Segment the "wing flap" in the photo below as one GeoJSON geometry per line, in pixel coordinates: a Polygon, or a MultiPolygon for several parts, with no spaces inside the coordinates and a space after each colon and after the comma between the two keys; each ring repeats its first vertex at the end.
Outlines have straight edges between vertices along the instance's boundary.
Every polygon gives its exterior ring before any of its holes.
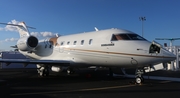
{"type": "Polygon", "coordinates": [[[63,60],[38,60],[24,59],[0,59],[0,62],[3,63],[7,63],[9,65],[11,63],[17,63],[30,64],[70,64],[71,61],[63,60]]]}

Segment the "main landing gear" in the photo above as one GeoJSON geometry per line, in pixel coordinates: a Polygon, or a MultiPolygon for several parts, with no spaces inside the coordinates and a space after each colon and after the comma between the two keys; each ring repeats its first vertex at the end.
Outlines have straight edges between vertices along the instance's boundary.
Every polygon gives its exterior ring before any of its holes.
{"type": "Polygon", "coordinates": [[[70,67],[68,68],[67,69],[67,74],[69,75],[74,73],[74,71],[75,73],[74,68],[70,67]]]}
{"type": "Polygon", "coordinates": [[[109,77],[112,78],[113,78],[113,72],[112,68],[109,68],[109,77]]]}
{"type": "Polygon", "coordinates": [[[49,67],[47,66],[43,66],[37,65],[37,70],[40,76],[49,76],[49,67]]]}
{"type": "Polygon", "coordinates": [[[134,74],[136,74],[135,78],[135,82],[138,84],[140,84],[144,82],[144,79],[142,75],[144,74],[144,69],[136,69],[136,73],[134,74]]]}

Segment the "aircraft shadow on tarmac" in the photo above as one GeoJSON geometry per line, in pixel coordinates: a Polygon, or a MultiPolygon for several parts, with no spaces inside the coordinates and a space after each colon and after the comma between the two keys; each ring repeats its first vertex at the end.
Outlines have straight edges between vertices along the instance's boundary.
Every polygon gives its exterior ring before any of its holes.
{"type": "Polygon", "coordinates": [[[110,78],[107,76],[108,72],[107,70],[93,71],[92,70],[86,71],[84,70],[77,73],[73,75],[66,75],[66,73],[51,73],[49,77],[39,77],[37,74],[36,70],[20,70],[4,71],[0,70],[0,75],[1,79],[7,80],[7,87],[1,87],[4,91],[5,93],[9,92],[9,96],[5,94],[0,97],[5,98],[18,98],[20,97],[25,98],[23,97],[30,98],[34,97],[47,98],[59,98],[57,97],[69,98],[73,96],[73,98],[77,98],[81,97],[90,98],[94,97],[94,98],[98,97],[110,98],[108,97],[114,96],[114,98],[120,97],[118,96],[126,97],[131,96],[138,97],[144,95],[150,95],[146,98],[150,98],[154,97],[168,95],[164,97],[171,96],[168,94],[173,94],[180,97],[179,93],[180,89],[180,84],[176,82],[168,83],[162,83],[158,81],[150,80],[149,81],[142,85],[138,85],[130,84],[130,80],[131,81],[135,79],[123,78],[125,77],[119,78],[110,78]],[[153,83],[153,85],[149,85],[148,82],[153,83]],[[118,95],[116,96],[113,95],[118,95]]]}

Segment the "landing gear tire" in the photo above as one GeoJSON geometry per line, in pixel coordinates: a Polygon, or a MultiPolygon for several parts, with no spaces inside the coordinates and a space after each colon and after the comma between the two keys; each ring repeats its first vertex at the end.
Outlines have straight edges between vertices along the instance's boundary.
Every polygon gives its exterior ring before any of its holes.
{"type": "Polygon", "coordinates": [[[138,76],[137,78],[136,76],[136,83],[139,84],[143,83],[144,79],[143,78],[138,76]]]}
{"type": "Polygon", "coordinates": [[[144,69],[142,68],[140,69],[136,69],[136,78],[135,76],[136,79],[135,80],[137,84],[142,84],[144,81],[143,75],[144,73],[144,69]]]}
{"type": "Polygon", "coordinates": [[[38,70],[40,76],[44,77],[45,76],[49,76],[49,71],[48,67],[44,68],[38,70]]]}
{"type": "Polygon", "coordinates": [[[44,69],[43,72],[43,76],[49,76],[49,70],[48,69],[44,69]]]}
{"type": "Polygon", "coordinates": [[[109,77],[112,78],[113,78],[113,72],[112,68],[109,68],[109,77]]]}
{"type": "Polygon", "coordinates": [[[74,69],[72,68],[68,68],[67,71],[68,76],[69,75],[74,73],[74,69]]]}

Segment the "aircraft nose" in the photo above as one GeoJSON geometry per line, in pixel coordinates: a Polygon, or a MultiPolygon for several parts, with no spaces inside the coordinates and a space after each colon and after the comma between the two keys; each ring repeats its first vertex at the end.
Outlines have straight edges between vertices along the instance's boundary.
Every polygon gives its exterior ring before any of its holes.
{"type": "Polygon", "coordinates": [[[171,61],[175,60],[176,59],[176,55],[169,51],[165,49],[161,49],[163,50],[164,61],[168,62],[171,61]]]}

